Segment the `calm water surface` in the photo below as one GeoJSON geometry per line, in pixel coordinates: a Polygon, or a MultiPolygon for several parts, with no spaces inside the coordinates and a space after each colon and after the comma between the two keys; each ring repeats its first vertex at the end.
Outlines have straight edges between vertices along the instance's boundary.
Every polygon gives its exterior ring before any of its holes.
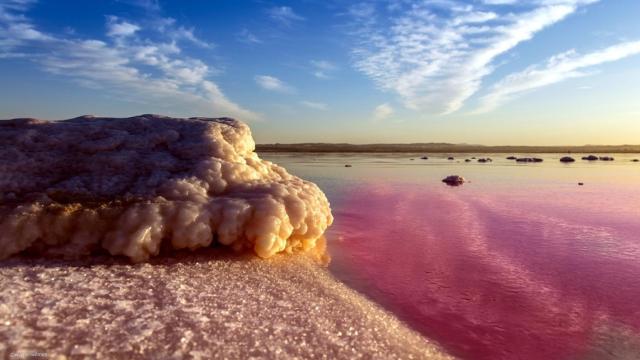
{"type": "Polygon", "coordinates": [[[328,235],[332,258],[331,271],[340,279],[388,309],[426,336],[437,341],[454,355],[470,359],[640,359],[640,164],[629,161],[639,155],[617,155],[615,162],[578,162],[566,165],[559,162],[561,155],[541,154],[546,162],[538,164],[519,164],[506,160],[504,154],[457,154],[454,161],[446,160],[447,155],[430,155],[430,160],[421,160],[414,154],[337,155],[297,154],[265,154],[265,158],[285,166],[290,172],[318,183],[330,199],[336,221],[328,235]],[[440,179],[454,173],[471,181],[460,187],[447,187],[440,179]],[[463,162],[473,156],[494,158],[494,163],[463,162]]]}

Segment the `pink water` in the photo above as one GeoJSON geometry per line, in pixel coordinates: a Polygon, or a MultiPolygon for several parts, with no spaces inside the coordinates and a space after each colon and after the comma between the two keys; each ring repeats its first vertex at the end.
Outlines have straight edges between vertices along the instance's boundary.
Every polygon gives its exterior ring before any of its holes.
{"type": "Polygon", "coordinates": [[[274,160],[293,168],[294,172],[319,182],[330,196],[336,221],[329,235],[333,272],[337,277],[382,305],[427,337],[435,340],[453,354],[467,359],[640,359],[640,166],[620,156],[615,164],[591,163],[559,164],[553,155],[545,155],[546,162],[538,165],[517,165],[505,160],[491,164],[453,163],[437,158],[419,164],[405,156],[324,156],[290,159],[283,156],[274,160]],[[472,181],[460,187],[449,187],[438,181],[445,175],[461,174],[472,181]],[[352,163],[354,168],[342,169],[344,163],[352,163]]]}

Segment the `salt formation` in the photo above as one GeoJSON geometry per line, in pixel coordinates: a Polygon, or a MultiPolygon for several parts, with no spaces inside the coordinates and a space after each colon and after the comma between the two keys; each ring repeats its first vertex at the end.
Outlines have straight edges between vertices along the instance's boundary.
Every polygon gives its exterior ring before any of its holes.
{"type": "Polygon", "coordinates": [[[333,220],[327,198],[316,185],[289,174],[285,169],[258,157],[249,127],[243,123],[229,118],[197,118],[181,119],[150,115],[128,118],[100,118],[88,116],[53,122],[30,119],[0,120],[0,259],[26,250],[47,255],[82,255],[103,248],[113,255],[124,255],[135,261],[143,261],[165,249],[196,249],[216,242],[239,251],[252,248],[258,256],[265,258],[280,252],[311,249],[333,220]]]}

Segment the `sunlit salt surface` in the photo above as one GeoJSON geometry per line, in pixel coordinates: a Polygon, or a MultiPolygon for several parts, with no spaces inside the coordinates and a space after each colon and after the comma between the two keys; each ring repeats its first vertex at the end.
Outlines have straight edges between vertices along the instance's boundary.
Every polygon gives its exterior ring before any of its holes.
{"type": "Polygon", "coordinates": [[[0,262],[0,359],[29,358],[27,354],[44,354],[36,358],[61,359],[369,359],[450,359],[443,352],[392,316],[333,278],[328,272],[305,256],[277,255],[268,259],[233,256],[214,249],[201,249],[197,252],[173,253],[171,257],[156,257],[148,263],[135,264],[109,256],[87,258],[72,261],[14,257],[0,262]]]}
{"type": "Polygon", "coordinates": [[[545,158],[543,163],[521,164],[505,159],[509,154],[429,154],[429,160],[419,160],[420,154],[326,155],[317,154],[267,154],[267,158],[285,166],[293,173],[318,183],[328,195],[337,221],[327,236],[332,259],[330,268],[337,277],[393,312],[425,336],[438,342],[454,355],[470,359],[639,359],[640,352],[640,164],[631,161],[636,155],[615,155],[614,162],[590,162],[578,160],[570,164],[560,164],[561,154],[517,154],[545,158]],[[450,187],[440,181],[453,173],[470,181],[459,187],[450,187]],[[493,163],[463,162],[467,158],[490,156],[493,163]]]}
{"type": "Polygon", "coordinates": [[[265,258],[284,251],[310,250],[332,221],[329,204],[321,190],[314,184],[291,175],[282,167],[260,159],[254,151],[255,144],[248,126],[242,122],[226,118],[215,119],[199,118],[180,119],[153,115],[117,119],[87,116],[54,122],[31,119],[0,120],[0,259],[25,251],[46,255],[79,256],[105,249],[112,255],[124,255],[135,261],[143,261],[165,249],[196,249],[218,243],[239,250],[248,249],[265,258]]]}

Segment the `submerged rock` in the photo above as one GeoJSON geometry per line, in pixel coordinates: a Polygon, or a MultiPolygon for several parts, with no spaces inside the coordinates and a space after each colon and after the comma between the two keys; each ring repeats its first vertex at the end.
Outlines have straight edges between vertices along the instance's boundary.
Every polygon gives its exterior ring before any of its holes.
{"type": "Polygon", "coordinates": [[[510,156],[505,159],[510,160],[515,160],[518,158],[514,156],[510,156]]]}
{"type": "Polygon", "coordinates": [[[630,160],[633,162],[640,162],[640,159],[632,159],[634,160],[630,160]]]}
{"type": "Polygon", "coordinates": [[[560,158],[560,162],[567,163],[571,162],[575,162],[575,159],[571,157],[567,156],[560,158]]]}
{"type": "Polygon", "coordinates": [[[249,127],[244,123],[228,118],[173,118],[155,115],[141,115],[129,118],[102,118],[87,116],[61,121],[22,119],[0,121],[0,212],[0,259],[27,250],[45,255],[70,256],[84,255],[103,249],[114,255],[124,255],[135,261],[144,261],[160,252],[160,248],[192,250],[218,243],[239,251],[249,250],[265,258],[280,252],[311,249],[333,220],[327,198],[316,185],[288,173],[284,168],[258,157],[249,127]]]}
{"type": "Polygon", "coordinates": [[[450,175],[443,179],[442,182],[446,183],[448,185],[453,186],[457,186],[461,185],[467,181],[462,177],[457,175],[450,175]]]}
{"type": "Polygon", "coordinates": [[[426,160],[430,159],[426,156],[423,156],[419,159],[426,160]]]}
{"type": "Polygon", "coordinates": [[[516,161],[519,162],[531,162],[536,163],[543,162],[543,159],[539,158],[530,158],[526,157],[528,158],[517,158],[516,161]]]}
{"type": "Polygon", "coordinates": [[[602,157],[600,157],[599,160],[604,161],[612,161],[616,160],[612,157],[606,156],[602,157]]]}
{"type": "Polygon", "coordinates": [[[594,155],[589,155],[581,158],[583,159],[581,160],[594,161],[598,160],[598,157],[594,155]]]}
{"type": "Polygon", "coordinates": [[[448,157],[448,160],[454,160],[454,157],[448,157]]]}
{"type": "Polygon", "coordinates": [[[353,166],[349,164],[345,164],[344,167],[345,167],[349,168],[353,166]]]}

